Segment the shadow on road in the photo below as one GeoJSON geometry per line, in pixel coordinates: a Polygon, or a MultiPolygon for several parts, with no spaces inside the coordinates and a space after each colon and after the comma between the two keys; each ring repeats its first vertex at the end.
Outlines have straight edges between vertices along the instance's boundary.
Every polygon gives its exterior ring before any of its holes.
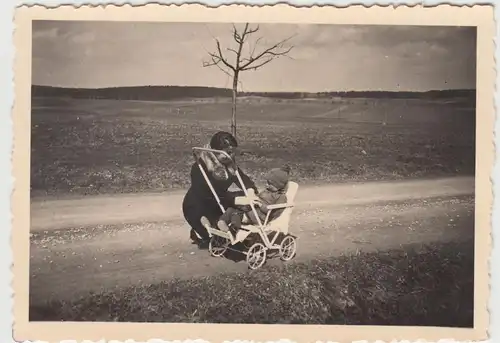
{"type": "MultiPolygon", "coordinates": [[[[245,261],[246,257],[247,256],[243,253],[246,249],[245,245],[242,243],[237,243],[234,245],[229,249],[225,252],[223,257],[228,260],[232,261],[236,263],[243,261],[245,261]]],[[[198,248],[203,251],[208,251],[208,245],[201,245],[198,239],[193,236],[191,236],[192,241],[191,243],[195,245],[198,245],[198,248]]]]}
{"type": "Polygon", "coordinates": [[[246,260],[246,256],[241,252],[245,251],[245,246],[241,243],[239,243],[234,246],[233,246],[231,250],[228,249],[225,254],[224,257],[228,260],[238,263],[246,260]]]}
{"type": "MultiPolygon", "coordinates": [[[[231,250],[229,248],[224,255],[225,259],[238,263],[246,260],[246,255],[243,253],[248,250],[248,246],[247,248],[243,243],[238,243],[233,246],[231,250]]],[[[278,254],[278,252],[274,251],[269,251],[267,254],[268,259],[272,259],[275,258],[278,254]]]]}

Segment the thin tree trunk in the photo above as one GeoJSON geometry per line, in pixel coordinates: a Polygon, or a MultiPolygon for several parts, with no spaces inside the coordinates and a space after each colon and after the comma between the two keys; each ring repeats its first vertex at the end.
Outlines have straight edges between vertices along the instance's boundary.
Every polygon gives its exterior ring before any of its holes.
{"type": "Polygon", "coordinates": [[[236,105],[237,95],[238,75],[239,77],[238,72],[235,72],[233,79],[232,98],[232,112],[231,129],[231,133],[232,133],[235,138],[236,136],[236,126],[237,128],[236,121],[236,105]]]}

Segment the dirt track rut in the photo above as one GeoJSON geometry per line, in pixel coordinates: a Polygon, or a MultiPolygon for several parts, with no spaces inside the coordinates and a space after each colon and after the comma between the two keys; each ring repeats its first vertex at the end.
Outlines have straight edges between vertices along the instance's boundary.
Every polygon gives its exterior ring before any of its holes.
{"type": "MultiPolygon", "coordinates": [[[[177,191],[165,193],[83,197],[71,199],[49,199],[33,200],[31,204],[31,232],[53,230],[83,226],[102,225],[112,225],[143,222],[166,221],[182,217],[181,209],[182,199],[186,191],[177,191]]],[[[393,182],[380,182],[360,183],[307,187],[300,187],[295,204],[300,208],[315,208],[319,206],[336,206],[356,204],[367,204],[385,201],[407,200],[443,196],[456,196],[474,193],[474,177],[457,177],[440,179],[393,182]]]]}
{"type": "MultiPolygon", "coordinates": [[[[224,259],[209,258],[208,251],[201,251],[189,243],[188,230],[180,212],[181,193],[164,195],[105,196],[83,199],[35,201],[32,206],[32,224],[30,282],[30,296],[37,299],[70,298],[92,291],[108,290],[119,287],[153,283],[174,278],[200,277],[222,272],[246,271],[246,264],[224,259]]],[[[304,188],[300,189],[290,229],[300,236],[297,262],[318,258],[365,251],[374,251],[396,247],[405,244],[423,244],[473,238],[474,234],[474,182],[472,178],[452,178],[436,180],[384,183],[374,183],[304,188]]],[[[282,262],[272,259],[268,264],[277,266],[282,262]]]]}

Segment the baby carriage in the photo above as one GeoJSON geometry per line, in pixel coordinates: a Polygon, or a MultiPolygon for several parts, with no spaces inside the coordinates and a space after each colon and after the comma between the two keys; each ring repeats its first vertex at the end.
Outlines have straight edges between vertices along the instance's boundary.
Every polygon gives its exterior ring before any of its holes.
{"type": "MultiPolygon", "coordinates": [[[[246,205],[250,206],[258,221],[258,225],[253,225],[249,223],[248,218],[243,218],[242,228],[235,234],[227,232],[211,227],[206,227],[210,237],[209,246],[209,251],[212,256],[217,257],[223,256],[227,250],[237,251],[246,255],[246,261],[250,269],[254,270],[263,266],[270,252],[278,252],[282,261],[288,261],[294,258],[297,250],[297,237],[288,231],[291,214],[294,206],[294,199],[298,190],[298,184],[289,180],[286,190],[287,203],[268,206],[269,211],[264,221],[262,222],[256,212],[255,206],[252,201],[255,197],[252,191],[246,189],[237,168],[236,169],[236,175],[241,188],[246,196],[237,197],[235,201],[236,205],[246,205]],[[278,209],[284,209],[282,213],[276,218],[268,223],[271,212],[278,209]],[[246,251],[234,249],[234,247],[237,243],[241,243],[245,246],[246,251]]],[[[199,168],[204,178],[219,206],[222,214],[226,211],[212,185],[203,167],[199,162],[198,154],[202,152],[211,152],[215,154],[222,154],[225,158],[232,159],[225,151],[206,148],[194,147],[193,152],[199,168]]]]}

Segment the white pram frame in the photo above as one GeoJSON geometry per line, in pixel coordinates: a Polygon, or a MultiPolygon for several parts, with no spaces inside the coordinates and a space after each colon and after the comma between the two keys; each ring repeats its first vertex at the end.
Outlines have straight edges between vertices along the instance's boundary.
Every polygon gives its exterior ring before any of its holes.
{"type": "MultiPolygon", "coordinates": [[[[267,206],[269,210],[264,221],[261,221],[252,200],[256,198],[253,193],[247,190],[237,168],[235,168],[235,173],[240,187],[245,195],[235,199],[236,205],[246,205],[250,206],[258,222],[258,225],[248,224],[246,217],[241,228],[234,236],[231,232],[226,232],[210,226],[205,226],[210,237],[209,246],[210,254],[215,257],[221,257],[229,250],[237,251],[245,255],[247,263],[250,269],[257,269],[263,266],[267,259],[268,255],[268,251],[278,251],[280,256],[281,260],[286,261],[292,260],[295,256],[297,248],[297,237],[289,232],[289,222],[292,210],[294,205],[293,201],[298,190],[298,184],[290,180],[287,186],[287,203],[267,206]],[[283,213],[272,221],[268,221],[273,210],[284,209],[283,213]],[[243,243],[248,250],[242,251],[231,247],[238,243],[243,243]]],[[[231,160],[236,165],[234,161],[229,154],[222,150],[198,147],[192,148],[196,162],[222,213],[226,211],[213,187],[207,174],[200,162],[199,154],[203,152],[221,155],[231,160]]]]}

